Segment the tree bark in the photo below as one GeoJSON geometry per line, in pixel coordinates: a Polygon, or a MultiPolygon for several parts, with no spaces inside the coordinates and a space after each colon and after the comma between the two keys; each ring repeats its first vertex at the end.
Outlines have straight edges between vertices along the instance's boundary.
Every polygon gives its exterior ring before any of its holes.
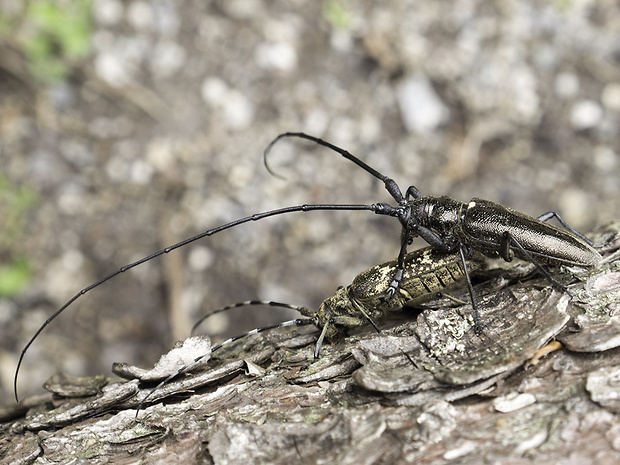
{"type": "Polygon", "coordinates": [[[275,330],[248,337],[220,351],[199,370],[185,373],[152,392],[158,380],[175,371],[190,346],[195,350],[196,339],[187,342],[163,361],[172,367],[147,381],[147,374],[127,365],[117,365],[114,371],[134,380],[111,380],[101,376],[77,380],[57,375],[46,384],[52,393],[1,409],[2,435],[0,451],[2,463],[28,464],[33,463],[150,463],[219,464],[238,463],[301,464],[322,462],[343,464],[466,463],[606,464],[620,463],[620,237],[620,223],[602,230],[604,260],[595,270],[553,269],[554,277],[567,284],[571,295],[557,291],[525,265],[487,271],[478,276],[476,288],[484,330],[474,331],[471,304],[455,307],[452,300],[444,299],[427,304],[421,309],[408,309],[383,324],[380,335],[370,328],[360,328],[333,344],[324,346],[320,360],[312,361],[317,332],[314,327],[275,330]]]}

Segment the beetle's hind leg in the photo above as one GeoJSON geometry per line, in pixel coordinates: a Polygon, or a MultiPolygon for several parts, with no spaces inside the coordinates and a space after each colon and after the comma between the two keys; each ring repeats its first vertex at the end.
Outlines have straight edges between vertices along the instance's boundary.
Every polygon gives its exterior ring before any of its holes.
{"type": "Polygon", "coordinates": [[[551,211],[539,216],[538,219],[545,222],[555,217],[558,221],[564,228],[584,241],[591,246],[596,245],[589,239],[584,235],[570,226],[558,213],[551,211]]]}

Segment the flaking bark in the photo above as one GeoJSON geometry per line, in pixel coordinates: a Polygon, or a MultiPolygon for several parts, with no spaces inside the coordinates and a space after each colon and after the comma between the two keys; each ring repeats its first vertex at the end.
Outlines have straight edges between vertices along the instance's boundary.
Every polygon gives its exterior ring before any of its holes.
{"type": "MultiPolygon", "coordinates": [[[[156,384],[118,378],[105,384],[101,377],[78,380],[55,376],[46,385],[54,394],[32,398],[2,410],[2,435],[0,451],[2,463],[182,463],[186,464],[269,463],[391,463],[620,463],[620,392],[617,381],[620,376],[620,224],[606,227],[599,237],[612,233],[603,249],[604,260],[595,271],[553,269],[554,276],[568,285],[573,298],[553,289],[526,265],[512,265],[506,270],[491,270],[479,275],[476,287],[484,329],[480,335],[474,330],[471,305],[457,306],[449,299],[428,303],[424,309],[409,310],[385,324],[381,335],[366,327],[325,348],[319,361],[312,361],[316,330],[309,327],[263,333],[224,349],[198,372],[183,375],[152,394],[136,416],[136,409],[156,384]],[[556,341],[544,354],[538,350],[552,340],[556,341]]],[[[125,377],[142,377],[141,372],[122,364],[114,370],[125,377]]]]}

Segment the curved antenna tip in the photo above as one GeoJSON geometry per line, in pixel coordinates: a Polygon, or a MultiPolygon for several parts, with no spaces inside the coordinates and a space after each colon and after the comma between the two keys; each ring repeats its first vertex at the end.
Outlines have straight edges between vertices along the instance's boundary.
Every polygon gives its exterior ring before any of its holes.
{"type": "Polygon", "coordinates": [[[286,134],[281,134],[271,141],[265,149],[263,153],[263,159],[264,165],[269,174],[277,178],[282,180],[286,180],[286,177],[283,176],[274,171],[270,166],[268,162],[268,156],[270,152],[273,147],[281,138],[286,137],[288,133],[284,133],[286,134]]]}

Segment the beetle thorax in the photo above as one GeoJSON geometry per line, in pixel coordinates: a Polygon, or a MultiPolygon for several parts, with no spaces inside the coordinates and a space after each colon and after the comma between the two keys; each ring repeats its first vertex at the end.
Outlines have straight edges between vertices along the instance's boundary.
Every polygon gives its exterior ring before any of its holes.
{"type": "Polygon", "coordinates": [[[419,225],[434,231],[437,235],[449,241],[454,235],[459,233],[462,217],[466,209],[466,204],[449,197],[433,197],[429,196],[416,199],[412,202],[412,221],[414,221],[419,225]]]}

